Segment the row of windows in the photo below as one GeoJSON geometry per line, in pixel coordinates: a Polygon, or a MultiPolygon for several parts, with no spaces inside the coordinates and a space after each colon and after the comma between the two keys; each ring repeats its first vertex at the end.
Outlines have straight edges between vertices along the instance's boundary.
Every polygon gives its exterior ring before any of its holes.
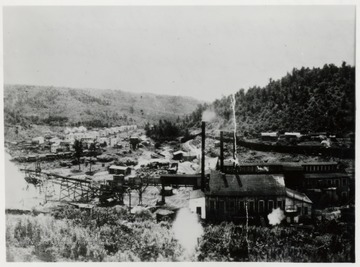
{"type": "Polygon", "coordinates": [[[332,171],[336,170],[337,166],[338,165],[312,165],[308,166],[303,166],[306,172],[307,171],[332,171]]]}
{"type": "MultiPolygon", "coordinates": [[[[340,179],[306,179],[306,185],[324,186],[334,186],[339,187],[340,185],[340,179]]],[[[341,181],[342,186],[346,186],[348,183],[346,178],[342,178],[341,181]]]]}
{"type": "MultiPolygon", "coordinates": [[[[284,205],[284,201],[280,200],[276,201],[276,202],[272,200],[268,200],[267,203],[263,200],[259,200],[256,205],[255,201],[250,200],[252,201],[239,201],[238,203],[237,210],[241,212],[246,212],[246,206],[249,213],[257,212],[261,213],[267,211],[272,211],[272,209],[279,208],[283,209],[284,205]]],[[[234,212],[236,209],[235,200],[223,201],[225,200],[220,200],[216,202],[215,200],[210,200],[210,210],[214,210],[218,209],[218,210],[234,212]]]]}

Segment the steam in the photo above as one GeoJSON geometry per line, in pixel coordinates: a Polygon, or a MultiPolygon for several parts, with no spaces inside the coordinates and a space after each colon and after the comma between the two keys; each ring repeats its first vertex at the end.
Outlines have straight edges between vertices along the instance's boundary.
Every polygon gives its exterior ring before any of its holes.
{"type": "Polygon", "coordinates": [[[236,102],[235,95],[231,95],[231,101],[233,113],[234,130],[234,143],[235,149],[234,160],[236,157],[237,146],[236,137],[236,133],[237,129],[236,118],[235,110],[236,102]]]}
{"type": "Polygon", "coordinates": [[[181,208],[178,212],[172,228],[176,238],[185,250],[185,257],[189,259],[195,254],[196,248],[198,244],[198,238],[202,237],[203,231],[203,226],[199,223],[198,218],[196,214],[191,212],[188,208],[181,208]]]}
{"type": "Polygon", "coordinates": [[[280,224],[281,222],[285,217],[284,212],[279,208],[275,209],[273,209],[273,211],[269,214],[268,215],[269,223],[274,226],[280,224]]]}
{"type": "Polygon", "coordinates": [[[214,111],[209,110],[205,110],[202,114],[202,121],[206,121],[208,122],[214,120],[216,117],[216,115],[214,111]]]}

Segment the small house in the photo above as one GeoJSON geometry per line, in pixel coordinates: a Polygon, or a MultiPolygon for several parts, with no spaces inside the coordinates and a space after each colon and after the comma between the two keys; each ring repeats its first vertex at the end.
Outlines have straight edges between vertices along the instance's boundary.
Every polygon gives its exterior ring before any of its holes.
{"type": "Polygon", "coordinates": [[[312,201],[304,194],[293,190],[288,188],[286,188],[285,210],[285,214],[287,215],[287,220],[289,223],[298,222],[301,216],[305,216],[310,217],[312,212],[312,201]]]}
{"type": "Polygon", "coordinates": [[[264,141],[277,141],[278,137],[279,137],[279,133],[277,132],[262,132],[261,135],[261,140],[264,141]]]}
{"type": "Polygon", "coordinates": [[[284,135],[285,139],[300,139],[302,136],[303,135],[299,132],[285,132],[284,135]]]}
{"type": "Polygon", "coordinates": [[[185,152],[180,150],[173,153],[173,160],[182,160],[183,156],[185,153],[185,152]]]}
{"type": "Polygon", "coordinates": [[[119,166],[113,165],[109,167],[109,174],[124,175],[124,176],[132,174],[131,173],[131,168],[126,166],[119,166]]]}
{"type": "Polygon", "coordinates": [[[36,137],[32,139],[32,143],[35,144],[43,144],[45,142],[45,138],[41,136],[40,137],[36,137]]]}
{"type": "Polygon", "coordinates": [[[55,143],[51,145],[50,151],[51,153],[55,153],[59,150],[57,149],[60,149],[60,144],[56,143],[55,143]]]}
{"type": "Polygon", "coordinates": [[[186,152],[183,156],[183,160],[186,161],[192,161],[196,159],[197,157],[197,155],[193,153],[189,152],[187,154],[186,152]]]}
{"type": "Polygon", "coordinates": [[[203,191],[199,189],[198,190],[194,190],[190,192],[190,194],[189,207],[191,211],[197,214],[203,219],[207,218],[206,217],[205,202],[205,195],[203,191]]]}

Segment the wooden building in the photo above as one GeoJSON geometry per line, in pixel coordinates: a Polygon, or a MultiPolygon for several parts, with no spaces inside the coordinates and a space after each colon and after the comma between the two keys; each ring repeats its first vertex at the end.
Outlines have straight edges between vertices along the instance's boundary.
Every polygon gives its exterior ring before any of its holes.
{"type": "MultiPolygon", "coordinates": [[[[285,211],[286,203],[290,203],[289,202],[283,174],[225,174],[218,171],[212,171],[210,175],[209,186],[209,190],[205,191],[206,215],[207,220],[214,221],[236,221],[243,222],[248,214],[249,217],[256,220],[260,218],[267,219],[267,215],[274,209],[279,208],[285,211]]],[[[299,199],[297,200],[305,205],[309,205],[308,198],[299,199]]],[[[310,207],[306,206],[311,209],[311,200],[310,207]]],[[[301,195],[299,192],[297,195],[301,195]]]]}
{"type": "Polygon", "coordinates": [[[109,167],[109,174],[125,175],[123,176],[125,176],[130,174],[131,172],[131,168],[126,166],[119,166],[113,165],[109,167]]]}

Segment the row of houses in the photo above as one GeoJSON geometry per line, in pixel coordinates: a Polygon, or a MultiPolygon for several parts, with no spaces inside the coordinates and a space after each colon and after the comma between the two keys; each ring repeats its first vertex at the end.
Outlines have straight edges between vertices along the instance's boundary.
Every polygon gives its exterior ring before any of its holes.
{"type": "Polygon", "coordinates": [[[119,133],[137,129],[137,125],[122,125],[124,126],[112,127],[89,131],[83,126],[71,128],[65,128],[64,133],[65,135],[74,136],[78,136],[81,138],[85,138],[89,136],[96,138],[99,137],[103,137],[119,133]]]}
{"type": "Polygon", "coordinates": [[[41,136],[36,137],[31,140],[31,145],[46,145],[50,146],[50,150],[52,153],[69,151],[73,151],[73,145],[76,140],[81,140],[85,149],[88,149],[92,143],[96,142],[104,145],[113,147],[121,141],[123,141],[113,135],[117,133],[137,129],[137,125],[125,125],[127,126],[122,126],[103,129],[96,131],[95,130],[89,131],[83,126],[71,128],[67,128],[63,131],[65,135],[63,139],[56,137],[52,137],[48,138],[41,136]]]}
{"type": "Polygon", "coordinates": [[[262,141],[274,141],[272,142],[285,140],[287,141],[291,140],[302,141],[315,141],[320,142],[324,141],[331,142],[331,140],[340,139],[335,137],[337,135],[333,135],[326,132],[306,133],[306,134],[298,132],[286,132],[282,133],[278,132],[263,132],[259,134],[262,141]]]}

